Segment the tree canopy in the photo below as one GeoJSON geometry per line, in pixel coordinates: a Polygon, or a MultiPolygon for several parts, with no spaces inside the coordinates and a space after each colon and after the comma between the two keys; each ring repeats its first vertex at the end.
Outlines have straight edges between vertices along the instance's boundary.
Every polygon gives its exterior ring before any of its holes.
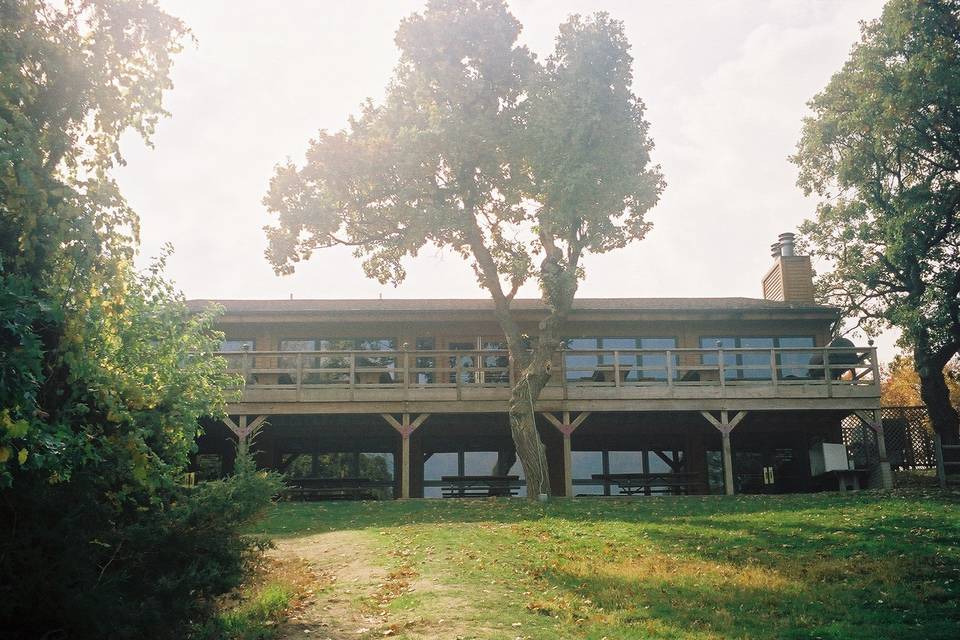
{"type": "Polygon", "coordinates": [[[522,28],[501,0],[431,0],[425,11],[403,20],[395,37],[401,55],[382,104],[366,103],[344,131],[319,133],[310,143],[303,166],[288,162],[278,167],[263,202],[278,221],[267,228],[268,258],[279,273],[288,273],[317,249],[339,245],[353,246],[368,277],[398,285],[406,276],[402,263],[429,244],[453,250],[471,263],[479,284],[491,295],[514,362],[522,371],[510,409],[514,438],[531,490],[547,492],[543,449],[533,427],[532,405],[549,376],[549,359],[562,337],[560,331],[583,275],[583,255],[605,253],[644,237],[650,226],[644,215],[655,204],[664,185],[660,170],[649,161],[652,147],[642,101],[633,93],[632,59],[622,25],[603,12],[589,17],[573,16],[561,25],[554,52],[542,62],[517,41],[522,28]],[[538,283],[547,312],[531,342],[511,315],[511,301],[528,280],[538,283]]]}
{"type": "Polygon", "coordinates": [[[958,419],[949,402],[941,371],[960,347],[960,182],[957,178],[960,167],[960,4],[955,0],[890,0],[879,19],[863,25],[860,41],[853,47],[847,63],[810,103],[813,114],[806,120],[794,160],[799,168],[799,186],[820,197],[816,217],[801,228],[814,255],[824,258],[832,270],[821,275],[817,284],[827,300],[842,307],[871,333],[891,324],[903,330],[903,343],[911,348],[923,382],[923,396],[941,433],[952,441],[957,438],[958,419]]]}
{"type": "Polygon", "coordinates": [[[0,613],[6,637],[180,638],[208,612],[213,598],[239,582],[249,543],[239,538],[238,527],[268,503],[273,483],[253,476],[187,491],[179,482],[194,449],[201,417],[221,415],[225,407],[226,363],[212,355],[222,336],[212,328],[213,313],[191,314],[182,295],[163,277],[164,255],[145,271],[134,269],[139,227],[137,216],[123,198],[110,172],[123,161],[119,140],[124,132],[135,131],[148,141],[163,111],[162,96],[169,87],[171,59],[189,33],[181,22],[159,9],[153,0],[0,0],[0,441],[0,613]]]}
{"type": "MultiPolygon", "coordinates": [[[[885,406],[917,406],[922,404],[920,379],[913,361],[909,355],[901,354],[895,356],[889,365],[884,368],[881,385],[881,393],[882,401],[885,406]]],[[[960,363],[955,360],[950,362],[944,370],[944,376],[949,389],[950,401],[955,409],[960,409],[960,363]]]]}

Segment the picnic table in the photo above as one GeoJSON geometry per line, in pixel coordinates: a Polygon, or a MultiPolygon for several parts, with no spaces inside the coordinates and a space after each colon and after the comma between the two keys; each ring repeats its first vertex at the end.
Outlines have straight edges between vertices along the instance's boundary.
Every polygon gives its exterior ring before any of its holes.
{"type": "Polygon", "coordinates": [[[373,489],[384,486],[383,482],[376,482],[368,478],[293,478],[286,481],[287,485],[281,492],[282,497],[289,500],[352,500],[377,499],[373,489]]]}
{"type": "Polygon", "coordinates": [[[601,481],[608,484],[614,484],[618,486],[620,495],[635,495],[639,494],[650,495],[654,492],[665,492],[673,494],[689,494],[691,487],[697,487],[703,484],[701,474],[693,472],[655,472],[653,473],[631,473],[593,474],[592,479],[601,481]]]}
{"type": "Polygon", "coordinates": [[[475,475],[465,476],[442,476],[440,480],[446,484],[442,488],[442,497],[447,498],[481,497],[502,496],[516,496],[521,485],[517,475],[475,475]]]}

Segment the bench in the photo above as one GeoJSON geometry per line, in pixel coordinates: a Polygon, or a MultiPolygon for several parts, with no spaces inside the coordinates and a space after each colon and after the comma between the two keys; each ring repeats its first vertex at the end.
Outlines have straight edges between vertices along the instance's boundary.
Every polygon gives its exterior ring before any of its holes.
{"type": "Polygon", "coordinates": [[[298,478],[287,480],[287,485],[281,492],[281,498],[288,500],[315,501],[320,500],[367,500],[378,499],[373,489],[389,485],[379,482],[375,482],[367,478],[298,478]]]}
{"type": "Polygon", "coordinates": [[[518,475],[498,476],[487,475],[485,476],[475,475],[473,476],[442,476],[441,481],[446,484],[442,487],[442,497],[449,498],[485,497],[504,496],[516,496],[521,485],[518,475]]]}
{"type": "Polygon", "coordinates": [[[675,495],[681,494],[685,495],[690,493],[692,488],[703,486],[701,474],[693,472],[663,472],[661,473],[627,473],[605,474],[593,474],[591,479],[601,481],[607,484],[614,484],[618,486],[620,495],[634,496],[639,494],[650,495],[654,493],[669,493],[675,495]]]}

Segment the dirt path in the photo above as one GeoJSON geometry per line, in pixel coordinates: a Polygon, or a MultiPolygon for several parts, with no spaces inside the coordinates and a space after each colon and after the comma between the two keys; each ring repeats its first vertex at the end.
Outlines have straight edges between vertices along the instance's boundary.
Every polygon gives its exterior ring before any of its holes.
{"type": "Polygon", "coordinates": [[[317,581],[310,599],[280,627],[280,639],[285,640],[332,640],[380,638],[408,638],[412,640],[467,639],[483,637],[479,629],[471,629],[463,614],[469,612],[469,605],[446,587],[423,578],[401,553],[396,555],[395,569],[389,570],[373,558],[381,558],[383,553],[366,534],[352,530],[275,541],[276,548],[270,553],[281,559],[294,559],[307,562],[315,573],[317,581]]]}

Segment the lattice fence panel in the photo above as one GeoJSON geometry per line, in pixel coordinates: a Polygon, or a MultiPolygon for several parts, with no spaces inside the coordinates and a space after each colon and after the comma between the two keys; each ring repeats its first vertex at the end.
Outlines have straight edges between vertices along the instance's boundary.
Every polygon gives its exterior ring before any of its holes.
{"type": "Polygon", "coordinates": [[[923,469],[936,467],[936,462],[933,433],[925,407],[889,407],[882,410],[885,440],[888,458],[893,469],[923,469]]]}
{"type": "Polygon", "coordinates": [[[856,415],[849,415],[843,419],[842,424],[843,441],[847,448],[849,457],[853,460],[856,468],[871,468],[879,463],[879,456],[876,433],[856,415]]]}
{"type": "MultiPolygon", "coordinates": [[[[884,438],[888,459],[893,470],[910,469],[928,469],[937,467],[932,434],[925,407],[888,407],[882,409],[881,413],[884,429],[884,438]]],[[[876,433],[854,415],[849,415],[842,421],[843,437],[849,453],[858,468],[871,467],[879,462],[876,433]]]]}

